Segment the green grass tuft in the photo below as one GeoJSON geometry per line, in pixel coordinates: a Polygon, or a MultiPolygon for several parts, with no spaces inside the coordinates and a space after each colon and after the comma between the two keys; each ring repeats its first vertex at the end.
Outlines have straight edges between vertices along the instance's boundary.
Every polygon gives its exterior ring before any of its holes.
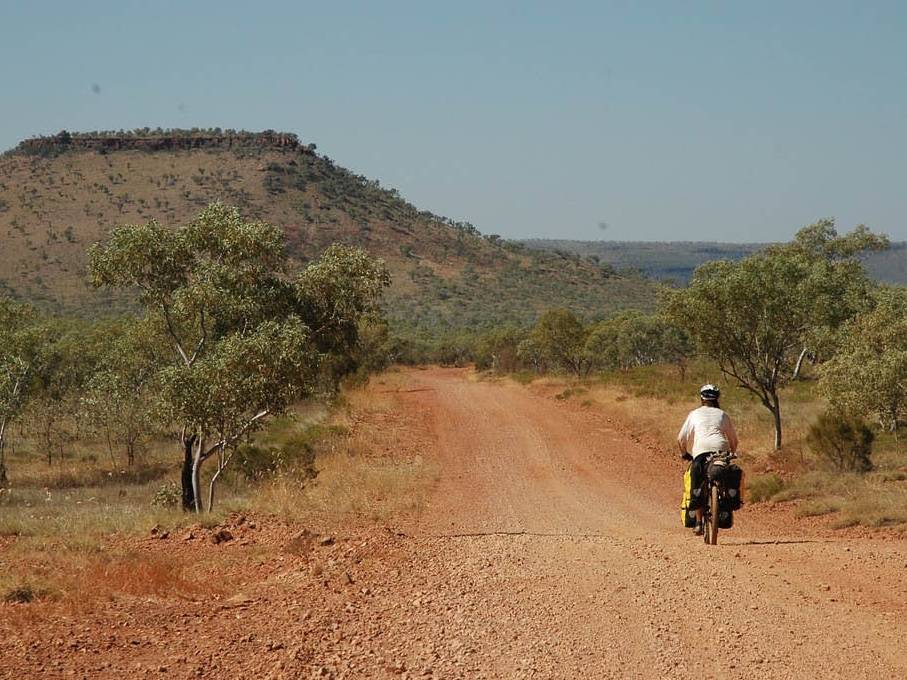
{"type": "Polygon", "coordinates": [[[774,474],[767,474],[763,475],[757,475],[747,478],[746,485],[746,493],[745,498],[752,503],[758,503],[771,500],[783,490],[784,486],[783,480],[778,476],[774,474]]]}

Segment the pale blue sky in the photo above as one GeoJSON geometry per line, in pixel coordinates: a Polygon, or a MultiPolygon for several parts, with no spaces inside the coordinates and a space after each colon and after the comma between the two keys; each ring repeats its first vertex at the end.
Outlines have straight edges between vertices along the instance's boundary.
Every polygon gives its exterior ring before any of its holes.
{"type": "Polygon", "coordinates": [[[293,131],[342,165],[396,187],[417,206],[474,223],[485,232],[505,235],[642,240],[768,240],[788,238],[799,226],[821,216],[836,216],[844,229],[860,222],[907,240],[905,172],[907,153],[907,3],[901,2],[406,2],[53,2],[0,0],[0,149],[35,134],[87,129],[212,126],[293,131]]]}

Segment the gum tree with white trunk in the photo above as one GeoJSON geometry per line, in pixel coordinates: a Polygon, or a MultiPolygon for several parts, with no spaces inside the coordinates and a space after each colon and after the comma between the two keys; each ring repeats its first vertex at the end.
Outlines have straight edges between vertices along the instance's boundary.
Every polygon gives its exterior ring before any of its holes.
{"type": "Polygon", "coordinates": [[[283,230],[267,223],[245,221],[236,209],[214,203],[186,225],[169,229],[154,222],[117,228],[106,242],[90,249],[90,267],[94,285],[137,289],[147,322],[168,340],[169,354],[159,367],[161,413],[181,431],[183,508],[202,511],[201,467],[211,457],[219,462],[209,489],[209,510],[213,505],[215,483],[229,460],[231,448],[262,426],[266,418],[283,412],[291,402],[314,392],[325,356],[346,354],[356,341],[356,329],[361,318],[374,312],[389,277],[383,265],[356,248],[333,246],[295,278],[288,276],[283,230]]]}

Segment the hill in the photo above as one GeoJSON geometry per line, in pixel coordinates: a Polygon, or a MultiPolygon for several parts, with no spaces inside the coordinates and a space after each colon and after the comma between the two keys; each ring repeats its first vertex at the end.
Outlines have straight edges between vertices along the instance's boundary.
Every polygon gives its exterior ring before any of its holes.
{"type": "Polygon", "coordinates": [[[601,316],[617,309],[652,305],[653,284],[635,275],[617,275],[612,269],[571,256],[532,250],[479,232],[468,223],[457,223],[414,207],[393,190],[343,168],[291,134],[274,132],[252,133],[218,130],[165,131],[144,129],[128,133],[68,133],[26,140],[0,157],[0,286],[15,296],[58,310],[91,315],[127,307],[129,301],[91,290],[85,278],[85,249],[119,224],[156,220],[164,224],[180,224],[213,200],[238,206],[246,217],[268,221],[284,228],[291,255],[298,264],[309,260],[333,241],[359,245],[386,260],[395,279],[387,301],[388,313],[397,324],[435,328],[476,326],[506,322],[529,322],[546,307],[567,306],[587,316],[601,316]]]}
{"type": "MultiPolygon", "coordinates": [[[[654,279],[684,284],[688,282],[696,267],[708,261],[724,259],[738,260],[763,248],[769,244],[759,243],[679,242],[644,242],[588,241],[533,239],[520,241],[521,245],[544,252],[561,253],[622,269],[635,269],[654,279]]],[[[907,284],[907,242],[895,242],[888,251],[868,254],[864,260],[868,273],[879,281],[896,284],[907,284]]]]}

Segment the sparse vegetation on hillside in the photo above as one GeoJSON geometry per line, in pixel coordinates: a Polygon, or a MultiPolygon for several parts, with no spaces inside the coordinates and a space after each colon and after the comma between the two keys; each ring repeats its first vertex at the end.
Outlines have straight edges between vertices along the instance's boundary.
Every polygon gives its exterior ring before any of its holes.
{"type": "Polygon", "coordinates": [[[576,313],[599,318],[623,308],[652,308],[654,285],[635,275],[617,276],[610,267],[526,249],[493,236],[483,237],[471,223],[453,221],[413,207],[394,190],[343,168],[287,133],[248,133],[229,130],[142,130],[120,133],[76,133],[28,141],[0,158],[0,229],[5,247],[0,253],[0,285],[15,297],[46,309],[92,315],[128,310],[130,297],[112,290],[94,291],[87,284],[85,248],[106,237],[115,225],[159,220],[162,224],[181,224],[213,200],[237,206],[246,218],[263,220],[283,228],[292,268],[300,268],[334,242],[358,246],[386,261],[394,280],[384,306],[394,327],[416,336],[418,329],[430,329],[432,334],[451,333],[466,327],[488,327],[503,322],[530,325],[546,307],[568,307],[576,313]]]}

